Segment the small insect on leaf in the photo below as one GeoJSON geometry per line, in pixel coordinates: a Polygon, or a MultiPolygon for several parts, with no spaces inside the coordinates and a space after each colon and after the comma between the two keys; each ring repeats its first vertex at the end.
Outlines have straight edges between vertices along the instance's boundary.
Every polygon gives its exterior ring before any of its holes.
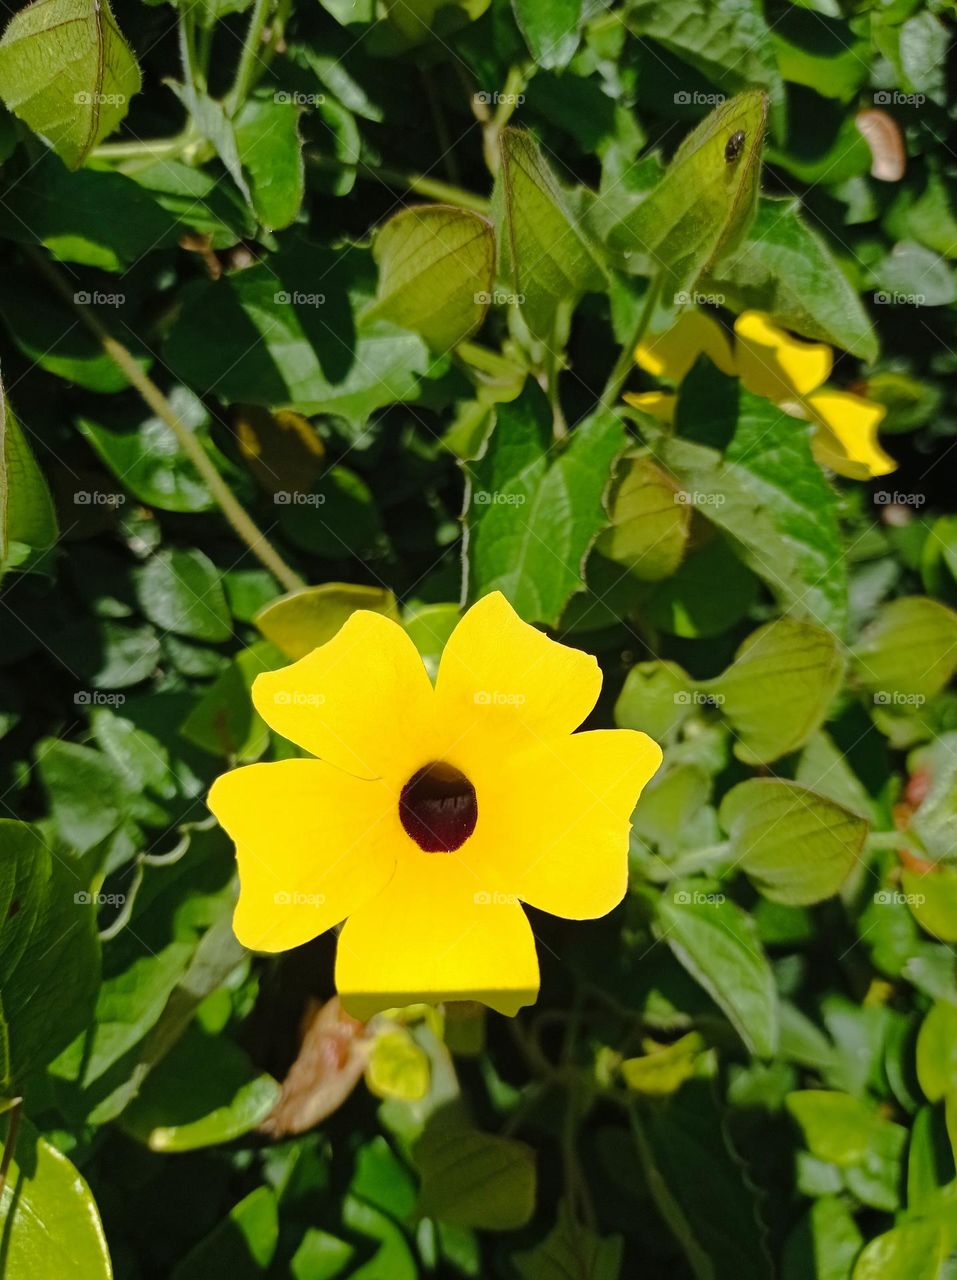
{"type": "Polygon", "coordinates": [[[742,152],[746,136],[744,130],[738,130],[731,135],[725,147],[725,159],[727,163],[733,163],[739,156],[742,152]]]}

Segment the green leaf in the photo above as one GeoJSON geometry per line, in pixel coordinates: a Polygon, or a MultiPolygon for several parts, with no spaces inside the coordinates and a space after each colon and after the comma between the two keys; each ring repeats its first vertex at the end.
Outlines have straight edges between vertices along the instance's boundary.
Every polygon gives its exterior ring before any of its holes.
{"type": "Polygon", "coordinates": [[[39,776],[48,795],[51,814],[61,838],[81,854],[93,848],[138,812],[139,797],[121,768],[107,756],[81,743],[42,738],[37,747],[37,767],[39,776]]]}
{"type": "Polygon", "coordinates": [[[925,874],[903,868],[901,875],[901,886],[907,898],[907,905],[920,926],[936,940],[947,943],[957,942],[957,870],[947,867],[940,867],[925,874]]]}
{"type": "Polygon", "coordinates": [[[707,1046],[699,1033],[691,1032],[669,1045],[655,1048],[639,1057],[625,1059],[621,1063],[620,1069],[623,1080],[632,1092],[652,1097],[666,1097],[674,1093],[689,1079],[694,1075],[696,1060],[707,1046]]]}
{"type": "Polygon", "coordinates": [[[654,454],[693,498],[696,510],[731,536],[742,560],[762,579],[789,613],[841,633],[847,609],[846,560],[838,526],[836,497],[811,454],[807,426],[791,418],[765,400],[751,395],[737,384],[727,383],[728,395],[715,394],[718,375],[694,370],[684,381],[679,402],[679,423],[695,422],[703,438],[725,442],[723,450],[679,437],[660,437],[653,442],[654,454]]]}
{"type": "Polygon", "coordinates": [[[434,1113],[415,1148],[414,1156],[421,1176],[418,1210],[421,1216],[434,1217],[448,1223],[498,1231],[515,1229],[526,1224],[534,1212],[536,1179],[534,1150],[522,1142],[487,1134],[471,1128],[455,1113],[447,1109],[434,1113]]]}
{"type": "MultiPolygon", "coordinates": [[[[623,15],[626,26],[634,35],[650,38],[696,69],[711,83],[731,94],[760,87],[770,91],[775,101],[783,100],[783,88],[770,32],[759,0],[713,0],[706,6],[695,4],[693,0],[670,0],[666,5],[657,0],[630,0],[623,15]]],[[[690,92],[674,94],[674,102],[680,105],[692,101],[690,92]]]]}
{"type": "Polygon", "coordinates": [[[622,255],[622,265],[645,274],[662,274],[662,296],[667,304],[692,288],[717,257],[745,231],[752,218],[757,198],[761,151],[767,107],[767,94],[757,90],[743,93],[717,107],[681,144],[662,180],[638,206],[609,231],[609,245],[622,255]],[[732,154],[728,147],[741,133],[740,150],[732,154]]]}
{"type": "Polygon", "coordinates": [[[903,296],[911,306],[926,307],[947,306],[957,300],[957,281],[952,268],[933,251],[913,242],[903,241],[894,246],[890,253],[874,268],[875,279],[885,294],[878,293],[874,299],[881,303],[893,302],[895,297],[886,294],[903,296]]]}
{"type": "Polygon", "coordinates": [[[7,1070],[14,1087],[23,1083],[29,1075],[47,1064],[90,1023],[100,975],[100,957],[95,913],[86,884],[73,860],[61,853],[54,855],[33,826],[7,819],[0,819],[0,1000],[9,1041],[7,1070]]]}
{"type": "Polygon", "coordinates": [[[862,1164],[871,1155],[885,1148],[896,1151],[899,1158],[906,1140],[906,1129],[883,1118],[870,1103],[842,1092],[823,1090],[803,1090],[790,1093],[786,1100],[787,1108],[801,1129],[808,1150],[817,1158],[845,1169],[862,1164]]]}
{"type": "Polygon", "coordinates": [[[541,390],[531,382],[518,400],[497,407],[495,427],[479,460],[465,465],[469,477],[466,516],[468,541],[466,550],[468,595],[471,600],[500,589],[526,621],[556,626],[570,594],[583,587],[582,565],[590,545],[607,520],[602,501],[613,462],[625,443],[623,424],[614,413],[597,413],[578,426],[562,447],[551,448],[551,411],[541,390]]]}
{"type": "Polygon", "coordinates": [[[284,665],[284,654],[269,642],[258,642],[239,653],[193,706],[180,729],[182,736],[209,753],[247,763],[259,759],[269,745],[269,729],[252,704],[251,687],[257,675],[284,665]]]}
{"type": "MultiPolygon", "coordinates": [[[[85,417],[77,420],[78,429],[110,470],[136,498],[149,505],[165,511],[193,513],[214,510],[216,504],[207,486],[165,422],[154,415],[141,420],[131,429],[117,429],[85,417]]],[[[168,399],[181,422],[201,439],[207,451],[211,451],[208,432],[209,415],[201,401],[183,386],[175,386],[168,394],[168,399]]]]}
{"type": "Polygon", "coordinates": [[[836,894],[863,852],[868,829],[867,821],[827,798],[788,780],[754,778],[741,783],[726,794],[720,809],[720,820],[731,839],[731,856],[766,898],[791,905],[807,905],[836,894]]]}
{"type": "Polygon", "coordinates": [[[854,1260],[860,1251],[863,1239],[849,1208],[839,1198],[825,1196],[813,1202],[810,1208],[788,1237],[782,1255],[781,1280],[849,1280],[854,1260]]]}
{"type": "Polygon", "coordinates": [[[913,596],[896,599],[882,605],[874,621],[867,626],[853,649],[852,665],[855,676],[879,705],[896,705],[898,699],[904,700],[905,705],[920,705],[940,692],[949,682],[957,667],[957,613],[940,602],[924,597],[913,596]]]}
{"type": "Polygon", "coordinates": [[[462,615],[458,604],[435,604],[411,608],[403,619],[403,626],[423,658],[431,678],[434,680],[444,648],[462,615]]]}
{"type": "Polygon", "coordinates": [[[603,1237],[577,1222],[563,1201],[559,1207],[558,1221],[541,1243],[531,1249],[513,1254],[512,1262],[522,1280],[620,1280],[623,1243],[621,1236],[603,1237]]]}
{"type": "Polygon", "coordinates": [[[187,855],[163,867],[147,867],[127,924],[105,947],[103,980],[98,993],[95,1019],[88,1031],[71,1042],[51,1066],[59,1108],[72,1120],[104,1123],[114,1118],[128,1105],[150,1072],[182,1035],[202,998],[227,980],[246,955],[232,933],[230,919],[233,902],[234,853],[225,837],[216,829],[192,832],[187,855]]]}
{"type": "Polygon", "coordinates": [[[355,1252],[353,1245],[320,1229],[310,1227],[306,1230],[298,1247],[289,1264],[292,1280],[334,1280],[347,1274],[346,1269],[355,1252]]]}
{"type": "Polygon", "coordinates": [[[758,580],[731,548],[728,539],[715,533],[690,554],[672,575],[642,590],[637,605],[637,612],[645,621],[671,635],[693,639],[716,636],[726,632],[748,613],[758,592],[758,580]]]}
{"type": "Polygon", "coordinates": [[[170,1280],[207,1280],[213,1276],[228,1277],[232,1280],[257,1280],[267,1272],[276,1251],[279,1237],[278,1205],[272,1188],[260,1186],[235,1205],[227,1217],[174,1268],[170,1280]]]}
{"type": "Polygon", "coordinates": [[[947,1247],[941,1223],[932,1220],[905,1222],[869,1242],[858,1259],[853,1272],[853,1280],[939,1280],[947,1247]]]}
{"type": "Polygon", "coordinates": [[[728,1141],[724,1123],[708,1081],[694,1080],[685,1085],[678,1098],[670,1103],[631,1107],[632,1129],[651,1197],[685,1255],[697,1280],[771,1280],[773,1271],[764,1238],[755,1192],[728,1141]],[[703,1186],[708,1188],[707,1196],[700,1193],[703,1186]]]}
{"type": "Polygon", "coordinates": [[[37,0],[12,16],[0,41],[0,95],[9,109],[45,140],[72,170],[78,168],[97,144],[116,128],[127,112],[129,99],[140,90],[141,80],[137,63],[115,22],[107,0],[37,0]]]}
{"type": "Polygon", "coordinates": [[[122,1129],[157,1152],[182,1152],[228,1142],[255,1128],[272,1110],[280,1094],[280,1085],[269,1075],[258,1071],[243,1051],[223,1036],[211,1036],[192,1026],[147,1078],[139,1094],[122,1115],[122,1129]]]}
{"type": "Polygon", "coordinates": [[[429,1059],[406,1029],[397,1028],[390,1031],[385,1031],[375,1037],[366,1072],[366,1082],[370,1090],[379,1097],[416,1101],[424,1097],[428,1091],[430,1078],[429,1059]]]}
{"type": "MultiPolygon", "coordinates": [[[[95,392],[116,392],[129,386],[127,377],[102,347],[101,343],[78,322],[74,311],[62,300],[39,287],[35,277],[14,267],[8,267],[0,280],[0,313],[13,341],[21,352],[43,369],[66,381],[95,392]]],[[[127,337],[127,342],[144,370],[152,362],[136,341],[127,337]]]]}
{"type": "Polygon", "coordinates": [[[137,597],[147,618],[157,626],[177,634],[209,642],[220,642],[232,637],[232,625],[221,583],[221,575],[209,559],[198,549],[159,550],[136,574],[137,597]]]}
{"type": "Polygon", "coordinates": [[[680,489],[668,475],[648,457],[627,455],[619,464],[610,503],[611,527],[599,537],[595,548],[609,559],[625,567],[640,580],[653,581],[671,577],[680,565],[688,542],[691,519],[691,509],[680,489]]]}
{"type": "Polygon", "coordinates": [[[957,1006],[947,1001],[937,1001],[922,1022],[916,1045],[916,1069],[919,1083],[926,1097],[932,1102],[938,1102],[953,1089],[957,1073],[957,1006]]]}
{"type": "Polygon", "coordinates": [[[222,399],[274,408],[295,408],[305,414],[334,413],[360,425],[377,408],[401,400],[414,400],[419,393],[421,376],[434,374],[435,363],[420,337],[380,319],[357,324],[353,311],[372,296],[369,258],[360,249],[324,250],[294,240],[270,260],[212,281],[197,282],[180,292],[180,312],[164,348],[170,365],[183,380],[202,394],[213,393],[222,399]]]}
{"type": "Polygon", "coordinates": [[[801,219],[799,200],[762,197],[747,236],[738,247],[722,255],[711,269],[705,288],[722,297],[725,304],[736,312],[753,309],[769,312],[779,324],[809,339],[827,342],[871,362],[878,354],[877,334],[855,291],[825,240],[801,219]]]}
{"type": "MultiPolygon", "coordinates": [[[[0,1237],[3,1241],[3,1271],[12,1280],[59,1280],[68,1275],[81,1280],[111,1280],[113,1273],[102,1223],[88,1184],[68,1158],[39,1135],[29,1120],[21,1116],[15,1148],[0,1201],[0,1237]]],[[[0,1123],[5,1135],[10,1123],[9,1114],[0,1123]]]]}
{"type": "Polygon", "coordinates": [[[660,934],[684,967],[722,1009],[750,1051],[766,1059],[774,1054],[778,1038],[778,997],[771,968],[763,950],[754,922],[744,911],[704,881],[675,881],[659,898],[657,911],[660,934]]]}
{"type": "Polygon", "coordinates": [[[54,155],[47,154],[5,194],[0,211],[0,226],[5,237],[18,243],[44,245],[56,259],[121,273],[151,251],[175,245],[178,233],[175,222],[147,191],[125,175],[87,169],[72,173],[54,155]],[[109,209],[111,216],[104,219],[104,209],[109,209]]]}
{"type": "Polygon", "coordinates": [[[543,69],[560,69],[567,66],[578,47],[580,27],[583,19],[583,0],[551,0],[547,5],[534,0],[511,0],[516,21],[534,61],[543,69]]]}
{"type": "Polygon", "coordinates": [[[208,237],[211,249],[227,249],[245,236],[252,236],[256,230],[256,220],[240,192],[221,180],[221,175],[198,169],[173,158],[164,158],[136,169],[129,176],[139,185],[152,194],[158,205],[172,216],[183,227],[208,237]]]}
{"type": "Polygon", "coordinates": [[[262,635],[290,659],[297,660],[334,637],[351,614],[358,609],[373,611],[398,621],[398,610],[393,592],[383,588],[344,583],[326,583],[285,595],[272,602],[257,614],[254,620],[262,635]]]}
{"type": "Polygon", "coordinates": [[[445,352],[467,338],[481,325],[489,305],[494,284],[495,240],[492,224],[475,212],[446,205],[407,207],[388,220],[375,234],[374,254],[380,270],[377,298],[365,314],[370,318],[378,316],[419,333],[434,351],[445,352]]]}
{"type": "Polygon", "coordinates": [[[694,709],[691,693],[694,683],[685,671],[672,661],[663,661],[638,663],[629,671],[614,709],[615,723],[618,727],[643,731],[657,741],[663,742],[672,737],[694,709]]]}
{"type": "Polygon", "coordinates": [[[53,548],[57,541],[58,531],[53,502],[44,477],[6,398],[3,385],[0,380],[0,577],[9,568],[29,568],[53,548]]]}
{"type": "Polygon", "coordinates": [[[538,338],[555,341],[556,312],[567,313],[584,293],[602,288],[606,277],[601,252],[576,219],[568,199],[531,136],[522,130],[505,129],[500,136],[501,161],[493,201],[499,248],[499,275],[511,284],[530,330],[538,338]]]}
{"type": "Polygon", "coordinates": [[[700,685],[715,698],[737,739],[734,745],[735,756],[749,764],[766,764],[803,745],[820,726],[840,685],[846,665],[832,632],[788,618],[780,618],[753,631],[741,645],[732,664],[719,676],[700,685]]]}
{"type": "Polygon", "coordinates": [[[291,224],[298,215],[304,195],[304,178],[302,148],[298,125],[299,109],[279,93],[249,98],[232,123],[239,160],[247,179],[251,203],[262,225],[269,230],[281,229],[291,224]]]}

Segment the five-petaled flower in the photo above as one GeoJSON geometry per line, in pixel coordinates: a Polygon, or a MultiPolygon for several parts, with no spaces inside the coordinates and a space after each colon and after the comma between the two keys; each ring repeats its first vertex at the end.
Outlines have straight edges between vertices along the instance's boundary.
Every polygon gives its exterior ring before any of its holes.
{"type": "MultiPolygon", "coordinates": [[[[818,462],[845,476],[859,480],[886,474],[896,469],[896,463],[878,444],[877,429],[886,412],[885,407],[865,397],[823,386],[832,372],[833,358],[830,346],[794,338],[762,312],[746,311],[736,318],[734,349],[720,324],[706,312],[689,308],[663,335],[643,341],[635,350],[635,362],[648,373],[678,384],[703,353],[725,374],[739,377],[747,390],[771,400],[790,415],[813,423],[812,449],[818,462]]],[[[672,422],[677,397],[671,391],[656,391],[625,394],[625,401],[664,421],[672,422]]]]}
{"type": "Polygon", "coordinates": [[[639,793],[658,768],[662,751],[647,735],[625,729],[573,732],[593,709],[602,675],[595,658],[554,641],[521,620],[500,593],[491,593],[466,612],[445,647],[434,688],[418,652],[400,625],[379,614],[357,610],[331,640],[291,666],[258,676],[252,691],[256,708],[275,731],[315,757],[254,764],[223,775],[212,786],[208,805],[236,843],[241,887],[233,925],[242,944],[271,953],[299,945],[344,920],[336,956],[336,984],[346,1009],[361,1019],[392,1006],[469,997],[511,1015],[538,995],[539,971],[533,935],[521,902],[569,919],[594,919],[614,909],[626,891],[630,817],[639,793]]]}

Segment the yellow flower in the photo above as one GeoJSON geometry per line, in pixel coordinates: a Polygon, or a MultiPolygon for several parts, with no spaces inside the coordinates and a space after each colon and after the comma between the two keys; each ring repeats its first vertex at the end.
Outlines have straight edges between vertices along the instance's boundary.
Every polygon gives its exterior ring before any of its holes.
{"type": "Polygon", "coordinates": [[[536,998],[540,977],[533,935],[521,902],[569,919],[599,918],[616,906],[625,893],[630,816],[638,795],[660,764],[661,749],[644,734],[623,730],[573,732],[593,709],[602,678],[595,658],[551,640],[519,618],[500,592],[485,596],[464,615],[447,644],[434,687],[412,642],[398,623],[371,611],[354,612],[334,638],[291,666],[258,676],[253,687],[253,704],[275,731],[315,756],[256,764],[222,775],[212,786],[208,805],[236,843],[241,889],[233,924],[239,941],[255,950],[277,952],[299,945],[344,920],[336,956],[336,985],[346,1010],[363,1020],[388,1007],[472,998],[510,1015],[536,998]]]}
{"type": "MultiPolygon", "coordinates": [[[[877,429],[885,414],[884,406],[852,393],[822,388],[833,370],[832,350],[828,345],[797,339],[775,324],[764,312],[746,311],[736,318],[734,352],[720,324],[705,312],[687,309],[664,335],[641,342],[634,353],[637,364],[647,372],[679,384],[701,354],[707,355],[724,373],[738,376],[747,389],[774,402],[792,416],[812,422],[816,428],[811,445],[818,462],[847,477],[861,479],[887,474],[897,466],[878,444],[877,429]]],[[[625,400],[662,421],[672,422],[677,396],[665,391],[625,394],[625,400]]]]}

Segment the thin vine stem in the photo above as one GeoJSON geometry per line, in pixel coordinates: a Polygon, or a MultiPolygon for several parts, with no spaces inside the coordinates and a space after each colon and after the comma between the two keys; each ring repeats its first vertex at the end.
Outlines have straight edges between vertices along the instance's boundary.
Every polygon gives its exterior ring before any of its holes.
{"type": "Polygon", "coordinates": [[[650,323],[660,296],[662,284],[662,276],[660,272],[650,284],[639,318],[634,331],[624,346],[603,390],[600,403],[603,408],[610,409],[616,404],[634,365],[634,350],[646,332],[650,323]]]}
{"type": "Polygon", "coordinates": [[[395,170],[368,165],[362,161],[351,163],[307,151],[306,160],[313,167],[326,172],[354,171],[357,177],[405,188],[417,194],[441,203],[449,203],[487,215],[490,209],[489,200],[465,189],[424,175],[403,173],[395,170]]]}
{"type": "Polygon", "coordinates": [[[218,506],[236,534],[256,557],[288,591],[300,590],[307,584],[282,558],[267,537],[237,499],[196,436],[183,422],[161,390],[145,372],[130,351],[103,327],[89,307],[80,307],[75,303],[72,289],[58,270],[37,250],[28,246],[25,251],[43,275],[101,345],[104,351],[120,369],[147,405],[173,433],[182,450],[205,482],[218,506]]]}
{"type": "Polygon", "coordinates": [[[272,5],[273,0],[256,0],[243,46],[233,86],[229,94],[229,114],[234,115],[242,107],[255,83],[263,42],[263,35],[272,5]]]}

